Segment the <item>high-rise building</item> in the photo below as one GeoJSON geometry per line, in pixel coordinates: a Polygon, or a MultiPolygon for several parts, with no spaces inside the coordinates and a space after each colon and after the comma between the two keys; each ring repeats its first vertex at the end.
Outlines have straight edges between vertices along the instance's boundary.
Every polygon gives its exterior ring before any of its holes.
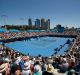
{"type": "Polygon", "coordinates": [[[43,17],[41,20],[41,29],[45,30],[46,29],[45,26],[45,19],[43,17]]]}
{"type": "Polygon", "coordinates": [[[47,30],[50,29],[50,19],[46,20],[42,18],[41,21],[41,29],[47,30]]]}
{"type": "Polygon", "coordinates": [[[32,19],[30,17],[28,20],[28,25],[31,26],[32,26],[32,19]]]}
{"type": "Polygon", "coordinates": [[[50,29],[50,19],[49,19],[47,20],[46,21],[46,25],[45,26],[47,30],[50,29]]]}
{"type": "Polygon", "coordinates": [[[38,29],[40,29],[40,24],[41,26],[40,19],[36,19],[35,23],[35,27],[38,29]]]}

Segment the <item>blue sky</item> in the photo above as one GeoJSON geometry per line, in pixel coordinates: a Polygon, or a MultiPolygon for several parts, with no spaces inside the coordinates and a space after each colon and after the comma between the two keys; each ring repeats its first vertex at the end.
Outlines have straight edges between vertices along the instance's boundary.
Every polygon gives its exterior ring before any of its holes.
{"type": "Polygon", "coordinates": [[[0,25],[9,24],[27,24],[27,20],[29,17],[32,18],[33,22],[34,22],[36,18],[40,18],[39,19],[43,18],[47,19],[50,18],[51,20],[51,27],[52,29],[55,25],[60,24],[61,24],[61,25],[66,27],[66,26],[70,27],[74,26],[75,27],[80,27],[80,0],[0,0],[0,25]]]}

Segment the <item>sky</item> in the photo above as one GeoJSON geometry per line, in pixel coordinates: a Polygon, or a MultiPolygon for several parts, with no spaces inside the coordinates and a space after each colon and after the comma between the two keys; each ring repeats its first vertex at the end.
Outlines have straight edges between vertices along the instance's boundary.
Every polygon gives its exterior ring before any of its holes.
{"type": "Polygon", "coordinates": [[[58,24],[60,24],[65,27],[67,26],[68,27],[80,27],[80,0],[0,0],[0,26],[5,25],[3,24],[17,25],[17,24],[19,25],[28,24],[28,18],[32,18],[33,22],[33,25],[35,20],[35,19],[39,18],[39,19],[43,18],[48,19],[48,17],[51,21],[51,28],[55,27],[58,24]]]}

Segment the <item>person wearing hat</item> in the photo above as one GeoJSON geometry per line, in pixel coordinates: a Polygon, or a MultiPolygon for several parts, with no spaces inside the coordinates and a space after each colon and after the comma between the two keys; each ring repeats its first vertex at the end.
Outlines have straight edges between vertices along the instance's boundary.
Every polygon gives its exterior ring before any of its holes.
{"type": "Polygon", "coordinates": [[[6,74],[4,75],[10,75],[10,67],[9,60],[10,59],[6,58],[2,61],[4,62],[0,65],[0,72],[2,75],[6,74]]]}
{"type": "Polygon", "coordinates": [[[54,71],[54,67],[52,66],[53,65],[48,63],[47,68],[47,72],[52,73],[52,75],[54,71]]]}
{"type": "Polygon", "coordinates": [[[54,66],[53,68],[52,64],[48,63],[47,66],[47,71],[44,71],[42,75],[54,75],[54,66]]]}
{"type": "Polygon", "coordinates": [[[40,65],[38,64],[37,63],[34,67],[34,71],[33,71],[32,75],[42,75],[42,70],[40,65]]]}
{"type": "Polygon", "coordinates": [[[23,57],[24,63],[24,67],[22,71],[22,75],[31,75],[30,65],[31,65],[29,61],[29,57],[25,56],[23,57]]]}

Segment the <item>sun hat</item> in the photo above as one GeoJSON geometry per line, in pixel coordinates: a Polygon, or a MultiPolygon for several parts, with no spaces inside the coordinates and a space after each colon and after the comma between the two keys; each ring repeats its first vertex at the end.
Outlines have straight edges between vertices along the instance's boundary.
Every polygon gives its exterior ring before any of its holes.
{"type": "Polygon", "coordinates": [[[54,72],[54,66],[53,68],[52,64],[48,64],[47,67],[47,72],[52,73],[54,72]]]}
{"type": "Polygon", "coordinates": [[[0,70],[4,70],[8,65],[7,63],[2,63],[0,66],[0,70]]]}

